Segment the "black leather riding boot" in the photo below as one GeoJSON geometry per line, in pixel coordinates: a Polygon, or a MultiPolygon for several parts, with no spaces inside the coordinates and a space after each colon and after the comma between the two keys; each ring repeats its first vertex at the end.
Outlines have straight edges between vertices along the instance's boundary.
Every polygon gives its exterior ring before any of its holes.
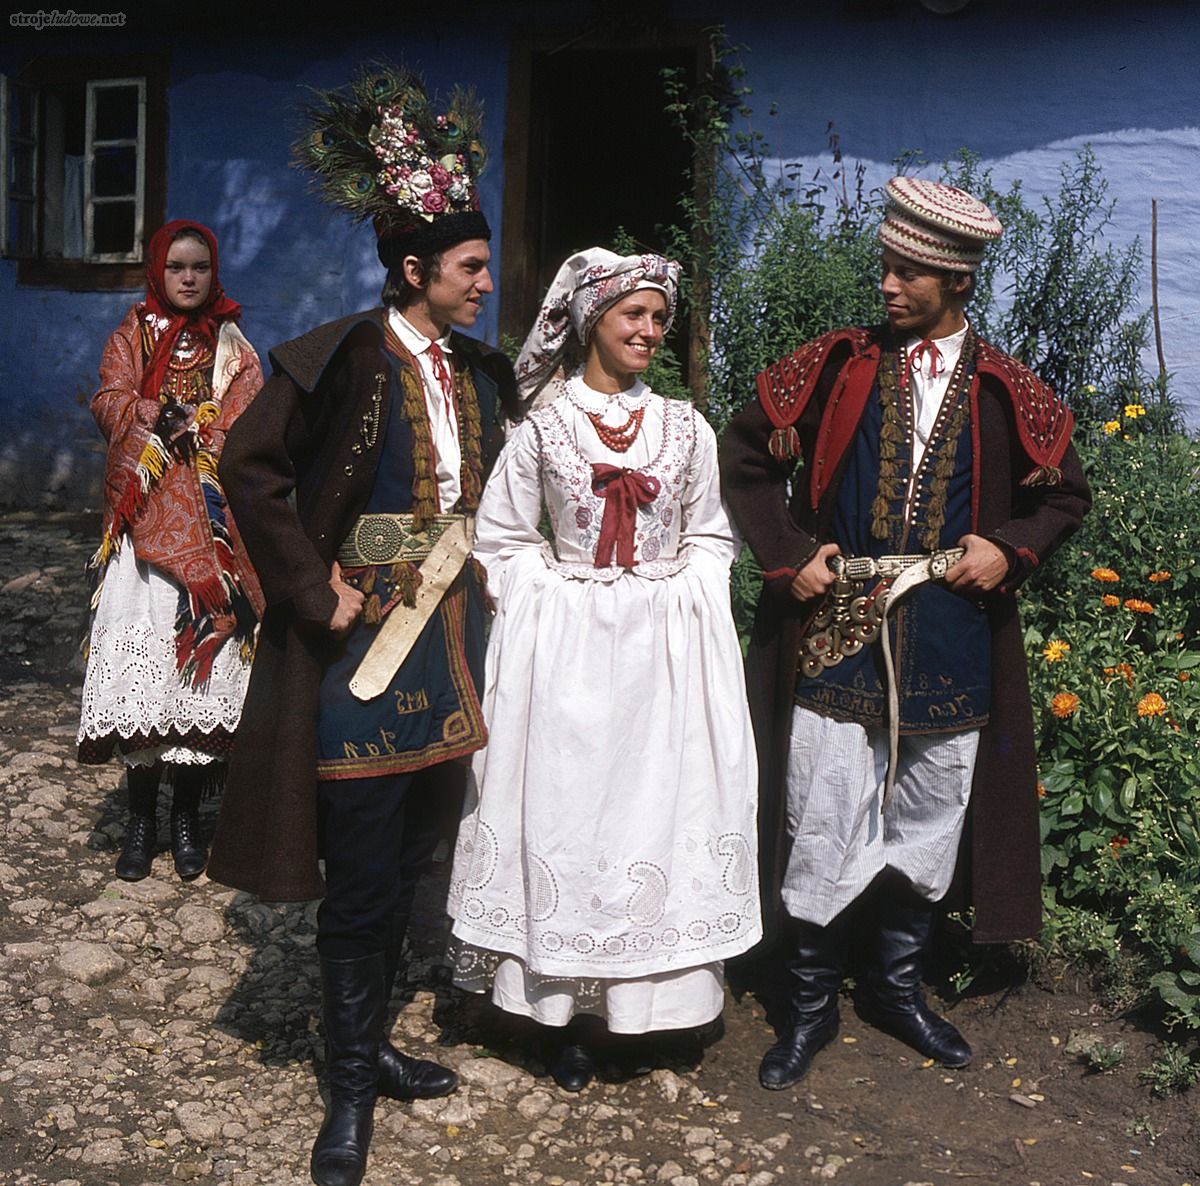
{"type": "Polygon", "coordinates": [[[926,1056],[952,1068],[965,1067],[972,1059],[971,1049],[957,1028],[931,1010],[924,1000],[921,989],[925,954],[933,935],[937,907],[911,894],[888,892],[881,900],[877,956],[867,978],[867,988],[861,1000],[862,1012],[870,1022],[926,1056]]]}
{"type": "Polygon", "coordinates": [[[313,1147],[310,1166],[313,1181],[319,1186],[358,1186],[363,1177],[373,1128],[373,1114],[377,1091],[377,1055],[385,1010],[383,994],[384,971],[382,954],[347,960],[321,959],[323,1019],[326,1040],[329,1099],[325,1118],[313,1147]]]}
{"type": "Polygon", "coordinates": [[[839,1028],[838,994],[845,968],[847,939],[845,919],[840,916],[824,927],[798,920],[792,920],[792,955],[787,964],[790,1011],[788,1026],[774,1045],[768,1049],[760,1064],[759,1077],[762,1086],[771,1090],[783,1089],[797,1082],[807,1071],[815,1054],[835,1037],[839,1028]]]}
{"type": "Polygon", "coordinates": [[[457,1087],[458,1077],[454,1071],[430,1060],[413,1058],[397,1050],[388,1039],[386,1020],[390,1015],[388,1008],[395,980],[402,962],[402,947],[408,924],[409,910],[394,914],[390,920],[384,946],[384,979],[383,983],[385,1024],[381,1034],[378,1052],[378,1090],[380,1095],[397,1100],[436,1098],[450,1094],[457,1087]]]}

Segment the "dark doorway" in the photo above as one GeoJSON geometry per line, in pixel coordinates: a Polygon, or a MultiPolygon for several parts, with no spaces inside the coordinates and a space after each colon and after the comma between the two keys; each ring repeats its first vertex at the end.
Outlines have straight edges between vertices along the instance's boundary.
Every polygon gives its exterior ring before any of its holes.
{"type": "Polygon", "coordinates": [[[662,250],[656,227],[679,219],[677,204],[691,163],[690,150],[666,113],[662,69],[681,67],[690,83],[698,76],[699,34],[644,48],[612,45],[562,48],[514,47],[505,153],[506,163],[501,319],[503,332],[523,340],[556,268],[574,250],[595,245],[610,246],[615,231],[621,227],[646,249],[662,250]]]}

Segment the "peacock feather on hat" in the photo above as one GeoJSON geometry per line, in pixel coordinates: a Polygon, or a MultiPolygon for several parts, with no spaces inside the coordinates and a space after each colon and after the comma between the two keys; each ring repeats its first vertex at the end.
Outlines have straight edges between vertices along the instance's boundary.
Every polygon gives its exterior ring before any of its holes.
{"type": "Polygon", "coordinates": [[[422,78],[414,72],[386,64],[375,64],[360,68],[347,88],[315,91],[315,100],[305,108],[306,133],[293,144],[293,162],[313,175],[314,186],[323,200],[349,211],[359,220],[382,219],[391,225],[431,223],[441,215],[479,210],[476,181],[485,163],[482,141],[482,104],[470,89],[455,87],[445,110],[438,113],[430,102],[422,78]]]}

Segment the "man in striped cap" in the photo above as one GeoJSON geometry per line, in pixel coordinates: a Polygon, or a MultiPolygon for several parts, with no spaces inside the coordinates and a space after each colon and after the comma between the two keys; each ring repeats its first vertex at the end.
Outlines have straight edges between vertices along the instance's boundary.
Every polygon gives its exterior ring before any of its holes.
{"type": "Polygon", "coordinates": [[[759,1067],[762,1086],[779,1090],[797,1081],[838,1028],[838,997],[851,929],[876,936],[858,1007],[866,1018],[945,1066],[964,1067],[972,1054],[960,1031],[930,1010],[921,993],[924,960],[942,902],[950,890],[972,914],[975,942],[1003,942],[1037,935],[1040,926],[1039,847],[1034,740],[1015,590],[1079,524],[1091,499],[1070,439],[1072,415],[1026,367],[978,338],[965,313],[984,249],[1003,229],[986,205],[955,187],[899,176],[887,184],[880,285],[888,320],[881,327],[841,329],[804,345],[757,376],[757,398],[732,420],[722,442],[722,475],[727,502],[765,574],[748,663],[748,681],[760,748],[763,884],[783,908],[790,1017],[759,1067]]]}

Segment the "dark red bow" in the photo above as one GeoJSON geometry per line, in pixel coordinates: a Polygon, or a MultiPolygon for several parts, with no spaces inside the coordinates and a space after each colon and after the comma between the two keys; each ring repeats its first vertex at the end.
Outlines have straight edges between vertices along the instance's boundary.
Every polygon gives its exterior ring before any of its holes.
{"type": "Polygon", "coordinates": [[[606,501],[595,558],[595,567],[611,567],[615,547],[617,565],[624,568],[634,568],[634,541],[637,507],[651,502],[659,493],[661,485],[658,479],[640,472],[603,463],[593,463],[592,491],[606,501]]]}

